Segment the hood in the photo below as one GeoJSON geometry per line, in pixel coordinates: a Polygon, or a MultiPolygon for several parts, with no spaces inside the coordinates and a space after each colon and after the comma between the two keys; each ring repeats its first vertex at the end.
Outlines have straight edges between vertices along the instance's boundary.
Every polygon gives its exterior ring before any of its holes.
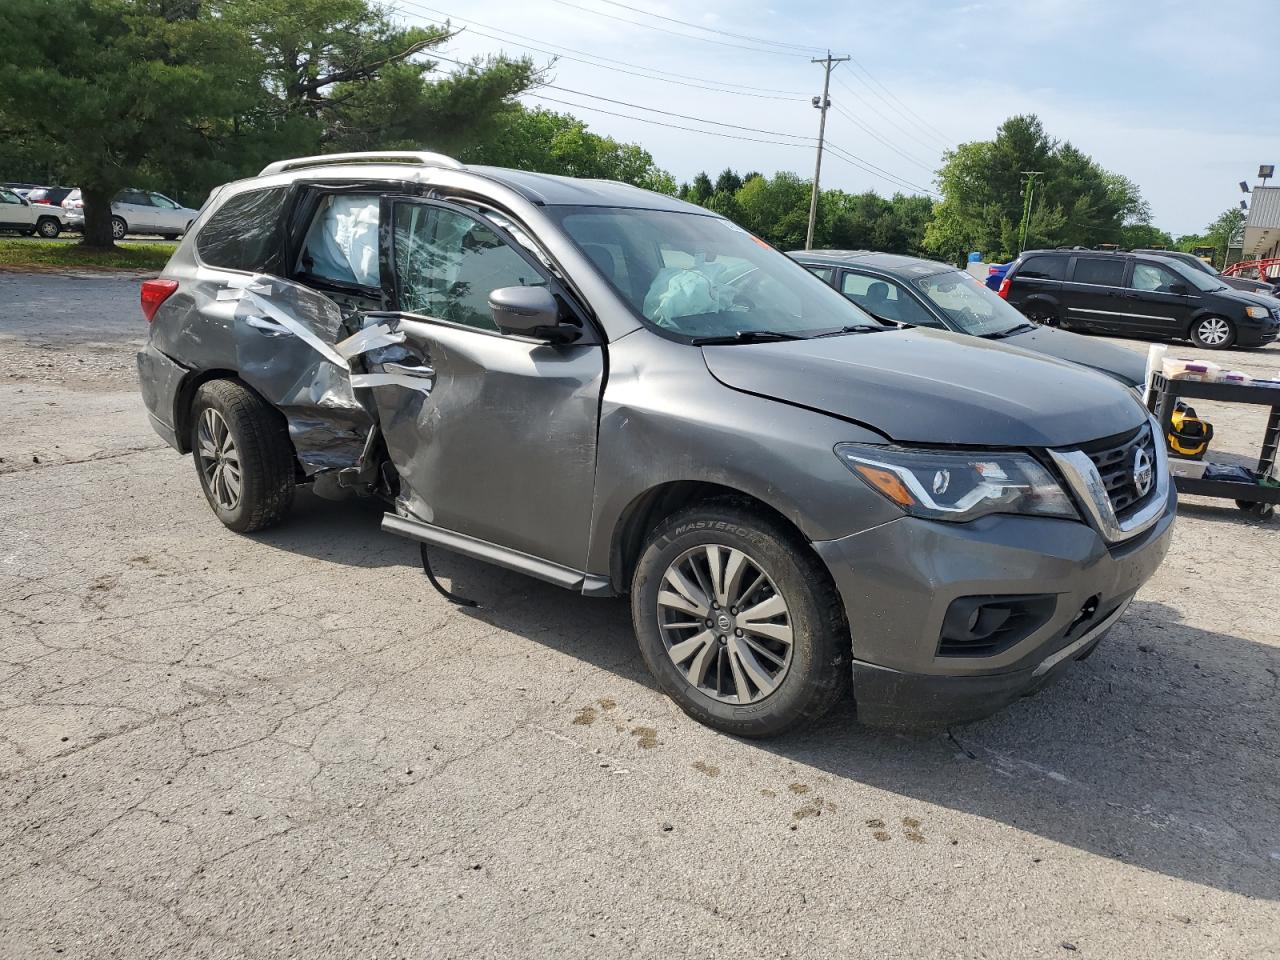
{"type": "Polygon", "coordinates": [[[1039,327],[1005,338],[1001,343],[1082,365],[1108,375],[1127,386],[1141,386],[1145,383],[1146,361],[1142,354],[1101,340],[1053,328],[1039,327]]]}
{"type": "Polygon", "coordinates": [[[1252,292],[1229,288],[1228,289],[1215,291],[1216,294],[1238,303],[1265,307],[1270,310],[1276,307],[1276,298],[1260,292],[1252,292]]]}
{"type": "Polygon", "coordinates": [[[703,354],[711,375],[730,388],[823,412],[867,426],[893,440],[906,443],[1000,447],[1064,447],[1123,432],[1143,423],[1147,414],[1130,392],[1112,379],[1075,365],[975,338],[943,332],[913,329],[795,341],[703,347],[703,354]]]}

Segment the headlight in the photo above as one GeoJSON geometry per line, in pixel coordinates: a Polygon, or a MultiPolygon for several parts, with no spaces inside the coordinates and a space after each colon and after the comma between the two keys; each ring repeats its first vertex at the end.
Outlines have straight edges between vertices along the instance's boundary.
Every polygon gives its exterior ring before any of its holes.
{"type": "Polygon", "coordinates": [[[844,442],[834,447],[838,457],[857,476],[909,514],[930,519],[963,522],[996,513],[1078,518],[1077,510],[1061,486],[1041,464],[1027,454],[919,450],[844,442]]]}
{"type": "Polygon", "coordinates": [[[1246,306],[1245,311],[1247,317],[1258,319],[1265,319],[1270,316],[1270,312],[1268,308],[1260,306],[1246,306]]]}

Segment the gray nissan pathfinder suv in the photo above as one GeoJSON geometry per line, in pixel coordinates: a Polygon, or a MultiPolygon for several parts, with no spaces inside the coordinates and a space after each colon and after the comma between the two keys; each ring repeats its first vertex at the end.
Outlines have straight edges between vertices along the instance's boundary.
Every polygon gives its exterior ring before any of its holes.
{"type": "Polygon", "coordinates": [[[851,687],[862,719],[911,724],[977,717],[1037,688],[1062,667],[1089,654],[1165,556],[1176,506],[1163,446],[1146,411],[1121,383],[1079,366],[938,330],[885,328],[795,262],[711,211],[621,184],[463,165],[435,154],[334,155],[273,163],[258,176],[217,189],[160,277],[142,285],[150,336],[138,359],[143,396],[155,428],[178,451],[192,453],[198,480],[216,516],[233,531],[256,531],[284,518],[300,484],[323,496],[372,495],[388,501],[384,530],[501,565],[593,597],[629,595],[640,651],[662,689],[697,720],[738,735],[769,736],[818,718],[851,687]]]}

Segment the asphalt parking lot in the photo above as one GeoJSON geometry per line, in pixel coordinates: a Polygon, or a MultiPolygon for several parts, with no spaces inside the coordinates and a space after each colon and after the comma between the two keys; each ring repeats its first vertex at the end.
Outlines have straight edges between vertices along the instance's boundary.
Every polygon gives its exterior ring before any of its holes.
{"type": "MultiPolygon", "coordinates": [[[[0,759],[0,958],[519,957],[1240,958],[1277,956],[1280,929],[1280,519],[1262,523],[1216,501],[1184,499],[1170,557],[1098,651],[1051,688],[983,722],[927,734],[890,734],[859,727],[848,704],[819,728],[769,743],[738,741],[693,724],[654,689],[636,652],[625,601],[590,600],[479,563],[439,554],[438,573],[480,609],[450,606],[422,578],[414,544],[379,532],[377,505],[304,499],[284,527],[248,538],[225,531],[204,505],[189,459],[176,456],[150,431],[134,382],[132,353],[144,332],[135,279],[0,275],[0,759]]],[[[1205,404],[1223,450],[1244,455],[1259,441],[1261,414],[1205,404]]],[[[1280,371],[1280,346],[1213,358],[1259,375],[1280,371]]]]}

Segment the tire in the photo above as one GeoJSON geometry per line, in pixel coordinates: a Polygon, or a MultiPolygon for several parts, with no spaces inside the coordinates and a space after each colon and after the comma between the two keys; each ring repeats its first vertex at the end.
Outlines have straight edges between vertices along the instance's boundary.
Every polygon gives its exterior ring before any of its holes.
{"type": "Polygon", "coordinates": [[[52,217],[42,217],[37,224],[36,231],[40,237],[47,239],[55,239],[61,234],[61,225],[58,220],[52,217]]]}
{"type": "Polygon", "coordinates": [[[199,386],[191,407],[190,436],[193,459],[201,487],[213,512],[224,525],[235,532],[248,533],[278,524],[289,512],[295,495],[295,456],[284,417],[262,398],[234,380],[213,380],[199,386]],[[225,430],[225,435],[218,432],[219,423],[225,430]],[[239,483],[236,490],[236,467],[239,483]]]}
{"type": "Polygon", "coordinates": [[[825,568],[793,530],[747,503],[727,499],[694,504],[667,518],[654,530],[641,553],[632,581],[632,617],[642,658],[664,692],[693,719],[718,730],[743,737],[772,737],[807,725],[824,716],[849,689],[852,643],[840,598],[825,568]],[[714,547],[723,588],[718,597],[704,587],[712,576],[706,548],[714,547]],[[730,589],[735,551],[745,557],[736,589],[730,589]],[[686,652],[679,665],[670,650],[679,647],[686,652]],[[738,617],[751,608],[761,613],[752,620],[738,617]],[[689,679],[693,669],[701,671],[701,685],[689,679]],[[679,591],[688,589],[696,599],[691,604],[679,591]],[[710,606],[719,601],[731,601],[728,609],[710,606]],[[698,617],[693,610],[708,609],[708,617],[698,617]],[[671,572],[680,571],[681,587],[671,572]],[[779,638],[789,634],[789,645],[779,638]]]}
{"type": "Polygon", "coordinates": [[[1060,320],[1057,310],[1048,304],[1038,302],[1029,305],[1025,311],[1025,315],[1030,322],[1039,326],[1060,327],[1060,320]]]}
{"type": "Polygon", "coordinates": [[[120,240],[124,239],[128,232],[128,226],[126,222],[123,218],[116,216],[112,216],[111,221],[111,229],[113,240],[120,240]]]}
{"type": "Polygon", "coordinates": [[[1226,349],[1235,342],[1236,332],[1232,323],[1224,318],[1216,316],[1205,316],[1193,322],[1190,332],[1190,338],[1195,345],[1203,349],[1226,349]]]}
{"type": "Polygon", "coordinates": [[[1271,503],[1237,500],[1236,504],[1239,509],[1245,512],[1250,513],[1259,519],[1264,520],[1270,519],[1275,514],[1275,505],[1271,503]]]}

